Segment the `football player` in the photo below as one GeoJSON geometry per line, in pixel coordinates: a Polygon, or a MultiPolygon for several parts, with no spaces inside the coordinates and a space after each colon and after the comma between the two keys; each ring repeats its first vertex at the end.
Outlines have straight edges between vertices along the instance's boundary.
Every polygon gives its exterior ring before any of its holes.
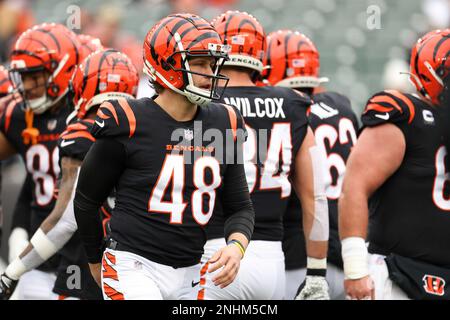
{"type": "MultiPolygon", "coordinates": [[[[8,71],[7,70],[4,66],[0,65],[0,102],[2,97],[4,97],[12,92],[12,84],[9,79],[8,71]]],[[[0,209],[0,247],[1,245],[2,234],[3,220],[3,214],[1,208],[0,209]]],[[[0,117],[3,112],[5,107],[4,104],[0,104],[0,117]]],[[[0,176],[0,184],[1,182],[1,174],[0,176]]]]}
{"type": "MultiPolygon", "coordinates": [[[[30,207],[31,213],[29,230],[13,229],[10,238],[13,247],[9,249],[21,252],[14,247],[16,243],[24,243],[28,238],[28,232],[34,233],[45,218],[53,208],[55,203],[55,182],[58,177],[60,170],[58,162],[59,156],[57,141],[60,134],[66,128],[65,119],[71,110],[67,106],[66,99],[69,88],[69,81],[80,59],[78,48],[79,43],[75,34],[62,25],[56,24],[40,24],[26,31],[18,38],[11,53],[10,66],[10,77],[17,93],[4,97],[1,103],[5,104],[6,108],[0,122],[0,159],[5,159],[14,154],[19,153],[23,159],[27,170],[27,174],[31,176],[31,204],[24,204],[30,207]]],[[[58,260],[58,256],[23,276],[19,285],[19,299],[52,299],[56,297],[52,292],[58,260]]]]}
{"type": "Polygon", "coordinates": [[[214,279],[216,285],[224,287],[234,281],[241,259],[253,232],[254,214],[245,177],[242,155],[242,144],[244,137],[243,121],[238,111],[230,106],[210,102],[220,98],[217,89],[218,81],[227,79],[218,74],[227,54],[218,34],[207,21],[193,14],[175,14],[162,19],[149,31],[144,42],[144,71],[151,77],[158,95],[153,98],[143,98],[138,100],[124,99],[103,103],[100,107],[91,132],[96,140],[82,164],[74,201],[75,215],[93,276],[102,287],[105,299],[160,299],[191,298],[191,284],[199,278],[201,256],[206,238],[204,229],[213,214],[222,211],[226,218],[225,232],[228,243],[212,257],[210,271],[224,268],[214,279]],[[116,204],[110,221],[111,237],[103,254],[102,248],[102,230],[98,210],[114,186],[116,190],[116,204]]]}
{"type": "MultiPolygon", "coordinates": [[[[72,82],[76,117],[62,134],[58,142],[61,162],[61,182],[59,186],[58,198],[52,212],[44,221],[34,236],[31,244],[5,271],[4,278],[16,280],[25,272],[34,268],[61,249],[69,240],[78,244],[64,249],[54,290],[61,298],[102,299],[101,290],[91,277],[86,258],[78,236],[74,236],[77,227],[73,212],[73,191],[81,164],[95,139],[90,133],[98,107],[102,102],[113,99],[135,97],[139,78],[137,72],[130,59],[125,55],[112,49],[96,51],[92,54],[77,67],[72,82]],[[81,280],[78,286],[67,286],[68,280],[72,273],[67,273],[69,266],[79,266],[81,273],[81,280]]],[[[100,208],[103,218],[104,227],[110,214],[107,203],[100,208]]],[[[11,285],[3,295],[11,293],[14,283],[10,281],[11,285]]]]}
{"type": "MultiPolygon", "coordinates": [[[[330,299],[345,299],[345,294],[343,284],[344,277],[342,267],[341,250],[338,229],[337,201],[341,191],[343,177],[345,173],[345,165],[351,149],[356,142],[358,125],[356,116],[352,109],[348,98],[336,92],[323,92],[315,94],[315,90],[328,79],[320,77],[320,59],[318,50],[312,41],[303,34],[289,30],[279,30],[268,35],[268,47],[265,64],[267,66],[264,77],[274,86],[293,88],[310,96],[314,102],[311,107],[309,115],[309,122],[315,136],[316,143],[327,156],[325,177],[327,182],[326,193],[328,201],[330,233],[328,256],[327,280],[330,286],[330,299]]],[[[296,293],[305,276],[306,256],[304,238],[299,227],[302,223],[299,213],[301,209],[298,197],[292,195],[283,221],[284,227],[283,249],[285,254],[286,272],[286,299],[294,299],[296,293]]]]}
{"type": "MultiPolygon", "coordinates": [[[[312,159],[316,160],[313,132],[308,128],[307,113],[311,100],[307,96],[290,89],[266,86],[256,86],[255,82],[260,76],[263,69],[263,59],[266,49],[266,35],[260,23],[252,16],[244,12],[229,11],[213,19],[212,24],[230,50],[230,59],[225,62],[223,72],[230,80],[222,101],[238,108],[243,115],[248,133],[244,148],[245,169],[251,197],[255,211],[255,227],[252,239],[235,282],[224,290],[218,288],[210,281],[212,276],[203,272],[197,299],[223,299],[250,300],[283,299],[285,286],[284,259],[282,248],[283,229],[282,218],[287,206],[292,187],[290,176],[305,208],[305,233],[308,245],[308,281],[304,293],[308,298],[328,299],[328,289],[325,278],[320,276],[326,271],[326,259],[328,230],[322,235],[318,225],[313,227],[315,219],[328,226],[328,216],[319,217],[321,213],[327,213],[325,196],[320,191],[320,176],[316,174],[315,181],[312,159]],[[316,195],[319,202],[313,201],[316,195]]],[[[208,267],[208,261],[213,253],[225,243],[222,217],[216,214],[208,226],[208,240],[203,258],[204,269],[208,267]]]]}
{"type": "Polygon", "coordinates": [[[442,118],[444,107],[442,102],[444,87],[450,73],[450,29],[431,32],[420,38],[412,50],[410,64],[410,79],[417,89],[418,95],[389,90],[378,93],[370,98],[362,115],[363,128],[357,143],[349,157],[339,205],[339,229],[342,242],[342,254],[344,265],[346,293],[349,299],[450,299],[450,254],[448,247],[450,240],[450,208],[449,191],[447,187],[448,173],[445,163],[448,156],[445,141],[447,119],[442,118]],[[365,241],[370,242],[367,249],[365,241]]]}

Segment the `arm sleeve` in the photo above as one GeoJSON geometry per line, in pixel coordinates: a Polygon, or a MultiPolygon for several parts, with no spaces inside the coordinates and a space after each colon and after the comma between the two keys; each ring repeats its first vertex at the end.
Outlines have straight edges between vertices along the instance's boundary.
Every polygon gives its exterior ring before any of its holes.
{"type": "Polygon", "coordinates": [[[32,197],[32,176],[28,173],[24,182],[21,189],[16,205],[14,209],[11,230],[13,230],[16,228],[23,228],[29,232],[30,226],[31,207],[32,197]]]}
{"type": "Polygon", "coordinates": [[[100,216],[98,213],[101,206],[115,186],[122,173],[125,166],[126,156],[125,148],[121,143],[114,140],[105,138],[96,141],[88,153],[81,168],[75,194],[74,205],[75,218],[78,226],[79,233],[86,251],[89,263],[100,263],[102,256],[102,248],[103,230],[100,216]]]}
{"type": "Polygon", "coordinates": [[[249,241],[251,239],[253,232],[255,220],[255,215],[248,188],[243,161],[243,152],[240,152],[243,147],[243,142],[245,141],[246,133],[243,120],[236,108],[235,111],[238,115],[238,129],[239,127],[238,134],[244,135],[237,138],[236,149],[236,157],[234,163],[227,165],[226,173],[224,178],[223,203],[225,223],[224,228],[225,239],[228,239],[231,234],[237,232],[244,234],[249,241]]]}

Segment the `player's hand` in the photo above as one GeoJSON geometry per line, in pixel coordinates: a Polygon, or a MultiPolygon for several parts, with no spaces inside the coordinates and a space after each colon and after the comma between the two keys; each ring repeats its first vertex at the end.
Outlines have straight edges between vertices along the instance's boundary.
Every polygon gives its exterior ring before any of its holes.
{"type": "Polygon", "coordinates": [[[212,279],[215,285],[224,288],[233,282],[238,272],[240,265],[240,261],[242,258],[242,254],[239,248],[235,244],[230,244],[216,252],[213,256],[209,261],[211,265],[208,272],[212,273],[222,267],[224,268],[212,279]]]}
{"type": "Polygon", "coordinates": [[[100,288],[102,287],[101,276],[101,263],[98,263],[94,264],[89,264],[90,271],[92,276],[100,288]]]}
{"type": "Polygon", "coordinates": [[[321,276],[306,276],[306,278],[299,288],[295,300],[330,300],[329,291],[329,287],[325,277],[321,276]]]}
{"type": "Polygon", "coordinates": [[[29,243],[28,234],[28,233],[25,229],[21,228],[15,228],[11,233],[11,234],[8,241],[9,249],[9,254],[8,258],[10,263],[16,259],[27,247],[29,243]]]}
{"type": "Polygon", "coordinates": [[[10,278],[4,273],[0,276],[0,300],[7,300],[10,298],[14,291],[16,287],[18,281],[10,278]]]}
{"type": "Polygon", "coordinates": [[[344,285],[346,293],[346,299],[351,300],[374,300],[375,298],[374,284],[372,279],[368,274],[368,276],[355,280],[347,279],[344,281],[344,285]]]}

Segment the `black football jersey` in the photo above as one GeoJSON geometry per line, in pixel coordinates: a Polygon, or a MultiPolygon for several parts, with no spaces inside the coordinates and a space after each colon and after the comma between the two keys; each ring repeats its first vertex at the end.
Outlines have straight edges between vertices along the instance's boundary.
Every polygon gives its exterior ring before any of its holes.
{"type": "Polygon", "coordinates": [[[149,97],[137,100],[123,100],[113,101],[101,105],[91,132],[96,139],[112,139],[123,144],[126,154],[126,166],[116,185],[116,201],[110,222],[111,236],[119,245],[118,249],[135,253],[155,262],[176,267],[182,267],[194,265],[200,262],[206,237],[204,228],[208,223],[212,215],[222,210],[221,195],[223,184],[232,182],[223,180],[228,166],[236,160],[237,154],[237,141],[245,140],[245,132],[242,119],[238,111],[230,106],[212,103],[204,107],[198,107],[196,115],[191,121],[181,122],[175,120],[149,97]]]}
{"type": "MultiPolygon", "coordinates": [[[[54,288],[54,292],[60,295],[71,297],[76,297],[85,300],[102,300],[102,294],[101,290],[91,275],[86,256],[77,231],[75,232],[71,239],[60,251],[61,259],[54,288]],[[72,283],[71,279],[73,278],[75,270],[72,266],[77,266],[76,272],[80,272],[80,279],[79,286],[67,285],[72,283]]],[[[87,119],[76,119],[68,125],[66,129],[61,135],[58,141],[60,159],[66,157],[83,161],[87,153],[95,140],[90,131],[95,120],[87,119]]],[[[108,218],[105,214],[102,214],[103,220],[108,218]]]]}
{"type": "MultiPolygon", "coordinates": [[[[33,115],[33,127],[37,129],[39,133],[35,142],[26,140],[22,134],[27,127],[24,104],[19,95],[11,95],[6,98],[6,108],[0,120],[0,129],[7,139],[20,155],[24,161],[27,171],[32,177],[32,195],[30,229],[28,234],[32,235],[38,228],[54,207],[56,199],[56,182],[60,173],[59,160],[59,154],[57,143],[59,137],[66,127],[65,121],[71,110],[64,106],[55,111],[48,111],[40,115],[33,115]]],[[[38,269],[46,271],[48,264],[44,264],[38,269]]]]}
{"type": "Polygon", "coordinates": [[[448,173],[445,163],[447,156],[447,150],[445,146],[446,126],[446,119],[442,118],[442,109],[429,105],[415,95],[401,93],[397,91],[384,91],[373,96],[369,101],[362,116],[363,128],[389,123],[396,125],[403,133],[406,144],[406,150],[402,163],[395,173],[379,188],[371,198],[369,204],[370,215],[368,239],[370,243],[369,251],[385,255],[392,253],[427,262],[439,266],[450,267],[450,253],[447,248],[450,241],[450,191],[448,183],[448,173]]]}
{"type": "MultiPolygon", "coordinates": [[[[287,207],[290,195],[293,191],[288,177],[293,170],[295,157],[302,143],[307,131],[307,110],[311,104],[311,100],[306,95],[302,95],[290,89],[279,87],[228,87],[225,91],[223,98],[225,103],[235,106],[243,115],[248,135],[244,147],[245,170],[251,198],[255,212],[255,226],[252,240],[281,241],[283,237],[283,229],[282,218],[287,207]]],[[[208,239],[220,238],[224,237],[223,224],[223,218],[216,214],[208,227],[208,239]]]]}
{"type": "MultiPolygon", "coordinates": [[[[338,220],[337,203],[340,195],[348,157],[357,139],[358,125],[357,117],[352,109],[350,100],[346,97],[335,92],[323,92],[312,96],[313,102],[309,115],[309,122],[315,136],[316,145],[323,149],[327,157],[326,161],[327,183],[326,193],[328,200],[330,230],[328,260],[337,266],[342,267],[341,249],[338,231],[338,220]]],[[[300,200],[293,194],[283,220],[285,233],[283,243],[283,249],[285,253],[286,269],[294,269],[306,267],[306,252],[304,236],[300,226],[302,226],[300,200]]]]}

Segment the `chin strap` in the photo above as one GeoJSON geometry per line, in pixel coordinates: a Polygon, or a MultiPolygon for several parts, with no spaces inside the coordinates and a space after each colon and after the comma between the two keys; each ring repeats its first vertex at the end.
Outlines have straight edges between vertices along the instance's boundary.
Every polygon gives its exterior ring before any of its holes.
{"type": "Polygon", "coordinates": [[[33,122],[34,114],[32,110],[28,108],[25,112],[26,130],[25,128],[22,132],[23,141],[25,145],[29,145],[30,143],[33,145],[37,144],[37,139],[40,133],[38,129],[34,127],[33,126],[33,122]]]}

